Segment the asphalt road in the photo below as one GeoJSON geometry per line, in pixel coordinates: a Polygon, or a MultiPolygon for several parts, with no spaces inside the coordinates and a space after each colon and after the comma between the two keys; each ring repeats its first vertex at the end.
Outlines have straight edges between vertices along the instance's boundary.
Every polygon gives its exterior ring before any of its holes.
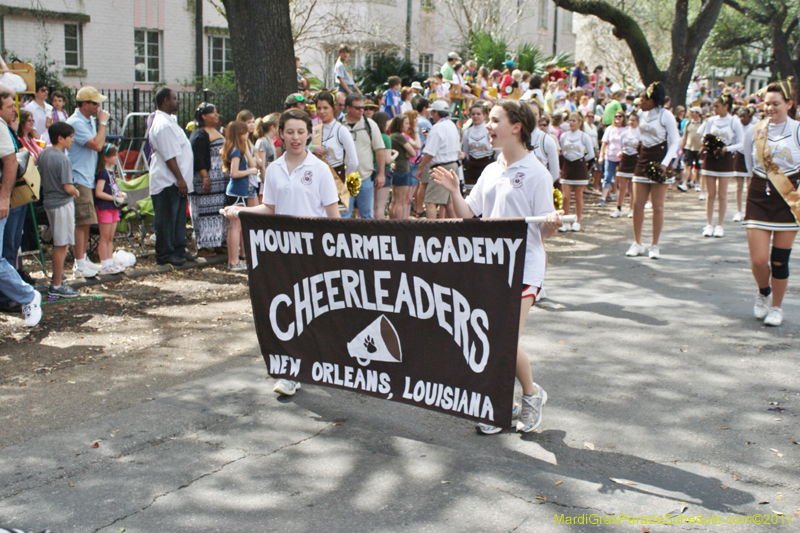
{"type": "MultiPolygon", "coordinates": [[[[530,313],[521,343],[531,356],[535,379],[550,395],[539,433],[480,436],[467,421],[347,392],[307,385],[292,399],[276,398],[256,343],[244,279],[218,269],[205,274],[178,273],[96,289],[109,298],[118,296],[122,311],[77,302],[71,313],[81,321],[63,331],[54,320],[37,334],[8,323],[2,365],[13,365],[0,386],[0,522],[35,531],[125,533],[166,532],[519,532],[687,530],[741,532],[796,530],[800,520],[800,370],[800,283],[791,279],[782,328],[767,328],[751,316],[755,289],[750,272],[744,231],[728,222],[724,239],[701,238],[704,216],[695,195],[670,194],[661,261],[623,257],[632,237],[630,219],[608,219],[609,210],[590,209],[581,233],[555,236],[548,244],[547,298],[530,313]],[[700,515],[712,524],[688,523],[700,515]],[[138,295],[132,305],[124,291],[138,295]],[[673,524],[642,523],[641,518],[673,524]]],[[[791,268],[800,273],[797,256],[791,268]]]]}

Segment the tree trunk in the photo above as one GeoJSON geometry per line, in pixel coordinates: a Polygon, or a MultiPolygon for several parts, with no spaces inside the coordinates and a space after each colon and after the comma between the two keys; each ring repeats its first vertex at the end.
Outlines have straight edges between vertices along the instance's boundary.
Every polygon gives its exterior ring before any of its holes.
{"type": "Polygon", "coordinates": [[[238,89],[239,102],[243,109],[248,109],[258,116],[263,116],[271,112],[283,110],[285,97],[297,90],[293,42],[289,4],[288,0],[221,0],[225,8],[230,35],[235,75],[238,89]]]}
{"type": "Polygon", "coordinates": [[[724,0],[703,0],[700,10],[691,25],[688,24],[689,0],[675,0],[675,14],[672,31],[672,57],[669,68],[663,72],[656,63],[649,44],[640,26],[633,18],[623,11],[603,0],[554,0],[556,6],[581,14],[592,15],[614,26],[613,35],[619,39],[625,40],[629,47],[644,86],[656,81],[664,83],[667,92],[671,97],[673,106],[685,105],[686,92],[690,83],[697,57],[716,20],[724,0]]]}
{"type": "Polygon", "coordinates": [[[774,20],[770,22],[770,29],[773,57],[777,70],[774,74],[781,79],[787,79],[793,76],[798,80],[798,73],[792,60],[790,49],[789,40],[790,35],[782,31],[783,20],[774,20]]]}

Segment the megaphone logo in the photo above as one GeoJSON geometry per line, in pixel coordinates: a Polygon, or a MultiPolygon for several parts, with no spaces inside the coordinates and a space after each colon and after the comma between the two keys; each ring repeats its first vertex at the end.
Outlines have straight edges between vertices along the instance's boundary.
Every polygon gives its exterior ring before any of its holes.
{"type": "Polygon", "coordinates": [[[402,362],[402,354],[399,337],[393,325],[385,316],[382,315],[354,337],[347,345],[348,352],[361,366],[366,366],[373,361],[397,363],[402,362]]]}

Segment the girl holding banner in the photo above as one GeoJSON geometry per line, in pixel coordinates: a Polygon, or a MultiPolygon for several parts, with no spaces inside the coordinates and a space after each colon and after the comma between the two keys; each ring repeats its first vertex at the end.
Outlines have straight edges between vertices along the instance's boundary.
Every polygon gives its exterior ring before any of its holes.
{"type": "MultiPolygon", "coordinates": [[[[266,215],[280,215],[339,218],[338,197],[337,188],[332,174],[327,164],[308,152],[307,147],[311,141],[312,123],[308,115],[299,109],[289,109],[281,115],[279,123],[279,135],[282,140],[285,151],[283,155],[267,167],[264,186],[263,204],[253,207],[237,205],[226,207],[224,213],[227,219],[236,220],[240,211],[266,215]]],[[[280,378],[274,388],[275,392],[285,395],[293,395],[300,387],[300,383],[280,378]]]]}
{"type": "Polygon", "coordinates": [[[781,306],[788,285],[790,253],[800,225],[800,195],[797,190],[800,180],[800,122],[796,121],[796,93],[789,80],[769,84],[763,97],[767,118],[745,134],[744,152],[747,171],[753,173],[748,188],[745,216],[742,224],[747,230],[752,272],[759,289],[754,308],[754,316],[769,326],[780,326],[784,315],[781,306]]]}
{"type": "MultiPolygon", "coordinates": [[[[529,224],[523,281],[519,333],[520,337],[528,313],[543,282],[545,267],[545,255],[543,239],[551,236],[562,223],[560,216],[564,211],[555,211],[553,203],[552,179],[549,173],[531,150],[531,135],[536,127],[536,118],[530,107],[515,100],[500,100],[490,112],[487,128],[492,148],[503,150],[497,161],[486,167],[466,201],[460,194],[459,181],[455,171],[437,168],[432,171],[433,179],[450,192],[457,217],[470,218],[481,215],[485,218],[502,218],[546,215],[546,222],[539,224],[529,224]]],[[[534,383],[528,355],[519,346],[517,350],[516,375],[522,386],[523,400],[517,430],[523,432],[535,431],[541,423],[543,406],[547,400],[546,391],[534,383]]],[[[478,431],[485,434],[494,434],[503,430],[499,427],[479,423],[478,431]]]]}

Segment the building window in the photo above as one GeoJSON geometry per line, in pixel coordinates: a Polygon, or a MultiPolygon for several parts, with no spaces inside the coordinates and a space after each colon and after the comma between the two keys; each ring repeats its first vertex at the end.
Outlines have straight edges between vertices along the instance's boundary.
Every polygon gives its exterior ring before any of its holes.
{"type": "Polygon", "coordinates": [[[65,66],[72,68],[81,68],[81,47],[82,49],[81,28],[79,24],[65,24],[64,28],[65,36],[65,66]]]}
{"type": "Polygon", "coordinates": [[[434,0],[420,0],[420,5],[421,9],[430,11],[434,9],[434,0]]]}
{"type": "Polygon", "coordinates": [[[549,0],[540,0],[539,5],[539,24],[540,28],[548,28],[548,4],[549,0]]]}
{"type": "Polygon", "coordinates": [[[427,77],[431,76],[431,73],[433,65],[433,54],[420,54],[419,59],[419,73],[427,77]]]}
{"type": "Polygon", "coordinates": [[[573,12],[561,9],[562,21],[562,33],[573,33],[573,12]]]}
{"type": "Polygon", "coordinates": [[[209,75],[213,76],[225,73],[233,70],[233,64],[231,42],[230,38],[225,36],[209,36],[209,75]]]}
{"type": "Polygon", "coordinates": [[[149,82],[156,83],[161,81],[161,33],[156,30],[152,30],[136,29],[134,42],[135,48],[135,82],[149,82]]]}

